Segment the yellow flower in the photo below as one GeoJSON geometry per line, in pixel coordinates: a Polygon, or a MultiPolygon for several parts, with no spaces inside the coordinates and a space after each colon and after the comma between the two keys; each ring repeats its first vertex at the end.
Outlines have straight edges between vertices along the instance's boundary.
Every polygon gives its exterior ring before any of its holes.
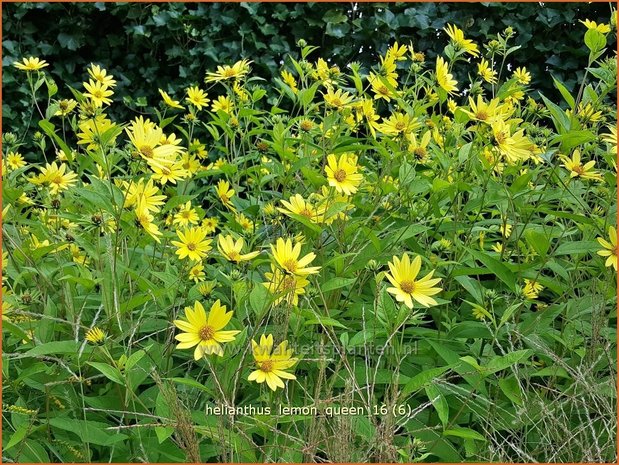
{"type": "Polygon", "coordinates": [[[6,166],[10,169],[7,171],[18,169],[27,165],[26,161],[20,153],[11,151],[7,155],[5,161],[6,166]]]}
{"type": "Polygon", "coordinates": [[[531,81],[531,75],[527,70],[525,67],[519,67],[514,71],[513,75],[520,84],[525,85],[529,84],[531,81]]]}
{"type": "Polygon", "coordinates": [[[252,62],[245,59],[238,61],[232,66],[227,65],[221,66],[217,66],[216,72],[207,72],[205,79],[206,83],[232,79],[241,79],[249,72],[250,68],[249,66],[252,62]]]}
{"type": "Polygon", "coordinates": [[[299,259],[301,251],[301,243],[297,243],[293,246],[291,239],[284,240],[283,238],[278,238],[275,245],[270,245],[275,262],[287,273],[303,276],[310,274],[318,273],[321,267],[307,267],[317,256],[312,252],[299,259]]]}
{"type": "Polygon", "coordinates": [[[413,308],[413,299],[422,305],[426,307],[438,304],[431,296],[439,293],[442,289],[434,286],[441,281],[441,277],[432,279],[433,271],[420,280],[416,280],[421,267],[421,256],[416,256],[411,263],[407,253],[400,259],[394,255],[393,262],[387,263],[392,274],[384,273],[394,287],[387,288],[387,291],[395,296],[397,301],[402,302],[409,308],[413,308]]]}
{"type": "Polygon", "coordinates": [[[601,33],[604,34],[609,33],[611,29],[609,25],[607,24],[602,23],[598,24],[594,21],[591,21],[587,19],[583,20],[580,20],[581,23],[586,26],[588,30],[596,30],[601,33]]]}
{"type": "Polygon", "coordinates": [[[259,345],[252,339],[252,349],[255,362],[258,369],[254,371],[248,376],[248,380],[260,383],[266,382],[270,389],[274,391],[278,388],[284,388],[285,386],[282,379],[296,380],[296,376],[286,371],[297,363],[298,359],[292,357],[292,350],[287,348],[288,342],[284,341],[277,347],[273,350],[273,335],[266,337],[262,334],[259,345]]]}
{"type": "Polygon", "coordinates": [[[479,50],[477,45],[472,40],[464,38],[463,31],[454,25],[448,24],[444,29],[450,38],[453,46],[458,50],[465,50],[469,54],[475,57],[479,56],[479,50]]]}
{"type": "Polygon", "coordinates": [[[180,163],[183,169],[187,171],[191,175],[195,174],[199,170],[201,166],[200,161],[194,156],[189,154],[188,152],[183,153],[180,163]]]}
{"type": "Polygon", "coordinates": [[[211,107],[211,111],[215,113],[218,111],[222,111],[227,114],[230,114],[234,106],[233,102],[229,97],[225,96],[219,96],[216,101],[214,101],[211,107]]]}
{"type": "Polygon", "coordinates": [[[431,139],[431,131],[427,130],[422,137],[420,143],[413,132],[408,139],[409,140],[408,151],[413,154],[416,160],[421,163],[425,163],[428,159],[428,153],[427,148],[429,143],[431,139]]]}
{"type": "Polygon", "coordinates": [[[214,233],[217,228],[218,224],[218,219],[214,217],[207,217],[202,220],[202,227],[206,232],[208,234],[214,233]]]}
{"type": "Polygon", "coordinates": [[[576,149],[573,153],[571,159],[561,154],[560,157],[563,162],[562,166],[564,166],[570,173],[570,178],[581,177],[579,178],[599,181],[603,180],[601,174],[594,170],[595,161],[591,160],[583,165],[581,162],[580,150],[576,149]]]}
{"type": "Polygon", "coordinates": [[[196,86],[192,86],[187,89],[187,94],[186,101],[195,106],[199,111],[211,100],[207,98],[207,94],[196,86]]]}
{"type": "MultiPolygon", "coordinates": [[[[373,99],[383,99],[387,102],[390,102],[392,98],[396,98],[397,94],[392,92],[385,84],[382,79],[388,80],[386,78],[377,76],[372,73],[369,73],[368,80],[372,88],[372,92],[375,94],[373,99]]],[[[394,85],[391,86],[394,88],[397,86],[397,80],[394,85]]]]}
{"type": "Polygon", "coordinates": [[[493,319],[492,315],[483,307],[477,304],[473,304],[473,308],[472,313],[475,318],[479,320],[484,321],[486,318],[493,319]]]}
{"type": "Polygon", "coordinates": [[[177,162],[170,166],[151,166],[153,173],[152,178],[161,184],[164,185],[169,182],[175,185],[177,181],[186,178],[191,174],[183,168],[182,162],[177,162]]]}
{"type": "Polygon", "coordinates": [[[112,75],[108,75],[106,70],[97,65],[91,63],[91,64],[88,70],[88,74],[94,79],[106,87],[113,87],[116,85],[116,81],[114,80],[112,75]]]}
{"type": "Polygon", "coordinates": [[[359,186],[363,180],[363,176],[358,172],[357,157],[343,153],[337,160],[334,154],[327,155],[327,166],[325,166],[325,171],[329,185],[335,187],[336,191],[347,195],[351,195],[357,192],[359,186]]]}
{"type": "Polygon", "coordinates": [[[158,89],[159,92],[163,100],[166,105],[172,108],[179,109],[184,109],[184,108],[180,103],[180,102],[173,99],[164,91],[162,89],[158,89]]]}
{"type": "Polygon", "coordinates": [[[197,285],[197,289],[200,293],[202,296],[206,296],[210,295],[213,291],[217,284],[217,282],[215,281],[205,281],[207,282],[202,282],[197,285]]]}
{"type": "Polygon", "coordinates": [[[73,262],[84,265],[88,265],[89,264],[89,260],[86,255],[83,255],[81,249],[75,244],[70,244],[70,251],[73,262]]]}
{"type": "Polygon", "coordinates": [[[296,81],[292,74],[288,71],[286,70],[282,70],[281,72],[281,76],[284,82],[285,83],[291,88],[292,92],[296,94],[298,91],[298,89],[296,81]]]}
{"type": "Polygon", "coordinates": [[[252,231],[254,227],[254,222],[252,221],[243,214],[241,213],[242,214],[235,215],[234,220],[240,225],[243,230],[248,231],[252,231]]]}
{"type": "Polygon", "coordinates": [[[142,228],[158,243],[160,243],[160,238],[158,237],[163,235],[160,231],[157,225],[153,223],[154,217],[145,209],[140,210],[135,210],[136,218],[142,228]]]}
{"type": "Polygon", "coordinates": [[[64,99],[57,102],[59,109],[53,114],[56,116],[60,116],[64,117],[69,115],[77,106],[77,101],[70,99],[64,99]]]}
{"type": "Polygon", "coordinates": [[[50,192],[54,195],[56,195],[63,191],[68,189],[76,183],[77,174],[70,170],[67,170],[67,165],[63,164],[57,165],[55,161],[51,164],[47,163],[45,167],[40,167],[41,174],[30,179],[33,184],[45,184],[50,188],[50,192]]]}
{"type": "Polygon", "coordinates": [[[181,260],[187,257],[192,261],[201,261],[211,249],[211,239],[206,239],[206,233],[201,227],[193,227],[182,231],[178,230],[177,235],[181,241],[171,241],[171,243],[177,247],[176,253],[181,260]]]}
{"type": "Polygon", "coordinates": [[[506,159],[509,164],[514,164],[520,161],[524,161],[532,157],[535,146],[524,134],[524,130],[519,130],[511,134],[510,128],[503,120],[496,120],[491,123],[493,133],[494,143],[500,154],[506,159]]]}
{"type": "Polygon", "coordinates": [[[605,264],[606,268],[612,266],[617,272],[617,232],[615,227],[609,225],[608,231],[608,235],[609,241],[608,241],[601,237],[598,237],[597,240],[604,249],[597,251],[597,254],[603,257],[607,257],[605,264]]]}
{"type": "Polygon", "coordinates": [[[235,193],[235,190],[231,189],[228,181],[224,180],[220,180],[216,187],[216,192],[223,204],[228,208],[235,211],[235,209],[231,202],[231,200],[235,193]]]}
{"type": "Polygon", "coordinates": [[[99,344],[103,343],[106,337],[106,335],[104,331],[97,327],[94,327],[88,331],[85,336],[85,340],[93,344],[99,344]]]}
{"type": "MultiPolygon", "coordinates": [[[[100,139],[101,135],[107,132],[117,125],[103,115],[97,115],[97,116],[79,123],[79,129],[83,132],[77,133],[78,140],[77,145],[86,145],[86,151],[94,151],[98,149],[100,145],[100,139]]],[[[113,136],[108,143],[113,144],[117,136],[113,136]]]]}
{"type": "Polygon", "coordinates": [[[109,90],[109,88],[104,84],[98,81],[89,80],[89,83],[84,82],[83,85],[87,91],[83,95],[90,98],[95,107],[99,108],[103,106],[103,104],[109,104],[113,102],[109,97],[113,95],[113,91],[109,90]]]}
{"type": "Polygon", "coordinates": [[[458,91],[457,85],[457,81],[453,79],[453,75],[449,72],[447,64],[441,56],[438,56],[436,63],[436,78],[439,85],[442,88],[450,94],[458,91]]]}
{"type": "Polygon", "coordinates": [[[222,331],[222,329],[229,323],[233,315],[233,311],[227,312],[226,305],[222,305],[218,299],[212,306],[208,314],[205,312],[204,308],[200,302],[195,301],[194,308],[188,307],[185,308],[185,314],[187,321],[181,320],[174,320],[174,325],[183,332],[174,336],[179,343],[176,349],[188,349],[195,346],[194,355],[194,359],[198,360],[205,355],[216,354],[223,357],[223,349],[220,343],[225,343],[234,341],[236,335],[241,332],[237,330],[222,331]]]}
{"type": "Polygon", "coordinates": [[[510,237],[513,228],[511,224],[505,223],[501,223],[499,227],[499,229],[503,237],[508,238],[510,237]]]}
{"type": "Polygon", "coordinates": [[[284,300],[290,305],[296,307],[298,304],[298,296],[306,293],[304,289],[310,282],[303,276],[300,276],[284,273],[272,264],[271,265],[271,273],[268,272],[264,274],[268,281],[262,284],[268,288],[269,292],[278,296],[273,302],[274,306],[284,300]]]}
{"type": "Polygon", "coordinates": [[[162,129],[148,119],[145,120],[141,115],[134,120],[129,128],[125,128],[131,142],[142,159],[146,161],[150,167],[162,168],[172,166],[176,161],[176,157],[183,149],[177,145],[171,144],[161,144],[163,133],[162,129]]]}
{"type": "Polygon", "coordinates": [[[502,243],[501,242],[497,242],[491,247],[492,249],[492,250],[500,254],[501,253],[503,252],[504,248],[502,243]]]}
{"type": "Polygon", "coordinates": [[[617,128],[614,126],[609,126],[607,127],[610,132],[611,133],[606,134],[602,134],[602,141],[608,143],[611,147],[611,151],[615,154],[617,154],[617,128]]]}
{"type": "Polygon", "coordinates": [[[241,254],[241,251],[244,246],[244,239],[240,238],[235,242],[232,235],[224,236],[220,234],[218,237],[218,250],[229,261],[238,262],[250,260],[258,256],[260,252],[256,251],[245,254],[241,254]]]}
{"type": "Polygon", "coordinates": [[[462,108],[464,112],[469,115],[472,119],[489,124],[497,120],[504,120],[508,118],[512,111],[505,105],[499,105],[499,99],[492,99],[488,104],[484,101],[482,96],[478,94],[476,103],[471,96],[469,99],[470,110],[462,108]]]}
{"type": "Polygon", "coordinates": [[[482,77],[483,80],[491,84],[495,84],[497,81],[497,71],[493,70],[489,63],[486,59],[482,58],[481,63],[477,64],[478,71],[478,75],[482,77]]]}
{"type": "Polygon", "coordinates": [[[534,280],[524,279],[525,285],[522,291],[523,295],[528,299],[533,300],[538,298],[539,294],[544,288],[541,284],[538,283],[534,280]]]}
{"type": "Polygon", "coordinates": [[[340,89],[334,92],[332,88],[328,88],[326,94],[323,94],[323,98],[325,102],[328,106],[334,107],[338,109],[341,109],[348,105],[353,101],[353,97],[347,92],[343,91],[340,89]]]}
{"type": "Polygon", "coordinates": [[[193,280],[195,282],[204,281],[205,278],[204,267],[201,263],[199,263],[195,265],[189,270],[189,278],[193,280]]]}
{"type": "Polygon", "coordinates": [[[23,58],[21,62],[17,62],[13,63],[13,66],[20,70],[27,71],[37,71],[49,65],[45,60],[41,60],[35,57],[30,57],[28,58],[23,58]]]}
{"type": "Polygon", "coordinates": [[[198,215],[195,210],[191,205],[190,200],[185,204],[184,204],[174,216],[173,224],[178,225],[185,227],[191,224],[197,224],[199,219],[198,215]]]}
{"type": "MultiPolygon", "coordinates": [[[[324,208],[319,210],[308,201],[307,201],[299,194],[295,194],[287,201],[282,199],[281,202],[285,208],[277,207],[277,210],[289,216],[292,214],[300,215],[305,217],[313,223],[318,223],[324,217],[324,208]]],[[[265,205],[265,213],[267,213],[265,205]]]]}
{"type": "Polygon", "coordinates": [[[383,119],[382,123],[376,125],[376,129],[389,136],[397,136],[402,135],[406,136],[409,134],[420,125],[417,119],[406,114],[408,113],[395,112],[386,119],[383,119]]]}
{"type": "Polygon", "coordinates": [[[142,178],[135,182],[131,182],[128,186],[124,207],[129,208],[134,206],[137,213],[148,212],[155,212],[159,211],[159,206],[163,205],[166,198],[166,195],[158,195],[159,189],[153,185],[153,180],[149,179],[145,184],[145,180],[142,178]]]}

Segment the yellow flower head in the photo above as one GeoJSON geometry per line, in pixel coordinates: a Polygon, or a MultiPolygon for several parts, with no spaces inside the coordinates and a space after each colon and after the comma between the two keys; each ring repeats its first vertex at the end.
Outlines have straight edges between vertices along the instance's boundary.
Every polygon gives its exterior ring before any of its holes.
{"type": "MultiPolygon", "coordinates": [[[[77,145],[86,145],[86,150],[90,151],[94,151],[98,149],[100,145],[100,136],[116,126],[113,122],[104,115],[97,115],[96,117],[88,119],[79,123],[79,128],[81,132],[77,134],[78,140],[77,145]]],[[[113,144],[117,136],[113,136],[108,143],[113,144]]]]}
{"type": "MultiPolygon", "coordinates": [[[[289,201],[281,200],[282,205],[286,208],[276,207],[278,211],[283,213],[288,216],[294,214],[304,216],[313,223],[320,223],[324,218],[325,208],[318,208],[314,206],[308,201],[303,198],[300,194],[296,194],[289,198],[289,201]]],[[[265,205],[265,213],[267,213],[267,208],[265,205]]]]}
{"type": "Polygon", "coordinates": [[[93,79],[101,84],[106,87],[113,87],[116,85],[116,81],[114,80],[112,75],[108,75],[106,70],[97,65],[91,63],[90,67],[88,69],[88,73],[93,79]]]}
{"type": "Polygon", "coordinates": [[[159,190],[153,183],[152,178],[145,182],[144,178],[140,178],[137,182],[133,182],[127,187],[124,207],[127,208],[134,207],[137,212],[155,212],[159,211],[159,208],[164,202],[167,196],[158,194],[159,190]]]}
{"type": "Polygon", "coordinates": [[[141,158],[145,160],[151,168],[156,167],[160,169],[164,167],[169,167],[177,161],[177,154],[181,153],[184,149],[174,144],[162,144],[163,134],[162,129],[148,119],[145,120],[141,115],[134,120],[129,128],[125,128],[131,142],[141,158]]]}
{"type": "Polygon", "coordinates": [[[205,278],[204,267],[201,263],[198,263],[192,267],[189,271],[189,278],[193,280],[195,282],[204,281],[205,278]]]}
{"type": "Polygon", "coordinates": [[[563,166],[570,172],[570,178],[579,177],[583,179],[601,181],[602,179],[601,174],[594,170],[595,163],[594,159],[582,165],[580,152],[577,148],[573,153],[571,158],[561,155],[560,157],[563,162],[563,166]]]}
{"type": "Polygon", "coordinates": [[[207,98],[207,94],[196,86],[192,86],[187,89],[187,94],[186,101],[191,104],[195,106],[200,111],[211,100],[207,98]]]}
{"type": "Polygon", "coordinates": [[[13,66],[20,70],[27,71],[37,71],[49,65],[45,60],[41,60],[36,57],[29,57],[27,58],[23,58],[22,62],[17,62],[13,63],[13,66]]]}
{"type": "Polygon", "coordinates": [[[449,71],[447,64],[441,56],[438,56],[436,63],[436,78],[439,85],[442,88],[450,94],[458,91],[457,85],[457,81],[453,79],[453,75],[449,71]]]}
{"type": "Polygon", "coordinates": [[[94,327],[88,331],[85,336],[85,340],[93,344],[99,344],[103,343],[106,337],[106,335],[104,331],[97,327],[94,327]]]}
{"type": "Polygon", "coordinates": [[[186,202],[174,216],[173,224],[181,226],[186,227],[192,224],[197,224],[199,220],[198,214],[192,206],[190,201],[186,202]]]}
{"type": "Polygon", "coordinates": [[[176,253],[181,260],[187,257],[192,261],[198,262],[204,258],[211,249],[211,239],[206,239],[206,233],[201,227],[193,227],[182,231],[178,230],[177,235],[180,241],[171,241],[171,243],[177,247],[176,253]]]}
{"type": "Polygon", "coordinates": [[[286,274],[272,264],[271,265],[271,271],[264,274],[268,281],[263,283],[271,293],[277,296],[273,303],[275,306],[283,300],[295,307],[298,305],[298,296],[305,293],[305,288],[310,282],[303,276],[299,276],[292,274],[286,274]]]}
{"type": "Polygon", "coordinates": [[[325,102],[328,106],[333,107],[337,109],[341,109],[349,105],[353,101],[353,97],[349,93],[344,91],[340,89],[334,92],[332,88],[328,88],[326,94],[323,94],[323,98],[325,102]]]}
{"type": "Polygon", "coordinates": [[[465,39],[463,31],[454,25],[448,24],[444,29],[450,38],[452,44],[456,49],[461,50],[465,50],[469,54],[475,57],[479,56],[479,50],[477,45],[471,40],[465,39]]]}
{"type": "Polygon", "coordinates": [[[529,84],[531,81],[531,75],[527,70],[525,67],[519,67],[514,71],[513,75],[520,84],[525,85],[529,84]]]}
{"type": "Polygon", "coordinates": [[[495,84],[497,81],[497,71],[493,70],[488,61],[483,57],[481,61],[477,66],[478,70],[478,75],[482,77],[483,80],[491,84],[495,84]]]}
{"type": "Polygon", "coordinates": [[[416,279],[419,273],[421,266],[421,256],[416,256],[411,263],[407,253],[400,259],[394,255],[393,261],[388,263],[391,274],[387,272],[385,275],[394,287],[387,288],[387,291],[395,296],[397,301],[402,302],[409,308],[413,308],[413,299],[425,307],[436,305],[438,304],[431,296],[439,293],[442,289],[434,286],[440,282],[441,278],[432,278],[434,271],[432,271],[423,278],[419,280],[416,279]]]}
{"type": "Polygon", "coordinates": [[[294,275],[304,276],[310,274],[318,273],[321,267],[307,267],[317,256],[312,252],[299,259],[301,252],[301,243],[293,244],[291,239],[284,240],[283,238],[278,238],[275,245],[270,245],[275,262],[286,272],[294,275]]]}
{"type": "Polygon", "coordinates": [[[189,307],[185,307],[185,312],[186,320],[174,320],[174,325],[183,332],[174,336],[179,343],[176,349],[188,349],[195,346],[194,355],[194,359],[198,360],[205,355],[216,354],[223,357],[223,349],[220,343],[225,343],[234,341],[236,335],[241,332],[237,330],[222,331],[222,329],[229,323],[233,315],[233,311],[226,312],[226,306],[221,304],[219,299],[212,305],[208,315],[205,311],[204,308],[200,302],[196,301],[193,308],[189,307]]]}
{"type": "Polygon", "coordinates": [[[58,110],[53,114],[56,116],[60,116],[64,117],[69,115],[77,106],[77,101],[70,99],[62,99],[57,102],[58,106],[58,110]]]}
{"type": "Polygon", "coordinates": [[[288,342],[284,341],[277,347],[273,350],[273,335],[267,337],[262,334],[259,345],[252,339],[252,350],[257,369],[249,375],[248,380],[260,383],[266,382],[270,389],[274,391],[278,388],[284,388],[285,386],[282,379],[288,379],[295,380],[296,376],[286,371],[297,363],[298,359],[292,357],[292,350],[288,348],[288,342]]]}
{"type": "Polygon", "coordinates": [[[587,19],[583,20],[585,21],[581,20],[579,21],[584,25],[585,25],[588,30],[596,30],[601,33],[604,34],[609,33],[611,29],[609,25],[607,24],[602,23],[598,24],[594,21],[591,21],[587,19]]]}
{"type": "Polygon", "coordinates": [[[225,236],[220,234],[218,237],[218,250],[229,261],[238,262],[250,260],[258,256],[260,252],[256,251],[245,254],[241,254],[241,251],[244,246],[244,239],[240,238],[235,241],[232,235],[225,236]]]}
{"type": "Polygon", "coordinates": [[[606,268],[612,266],[617,272],[617,254],[618,250],[617,243],[617,231],[615,227],[609,225],[608,232],[608,241],[602,237],[598,237],[597,240],[604,249],[597,251],[597,254],[603,257],[607,257],[605,264],[606,268]]]}
{"type": "Polygon", "coordinates": [[[180,109],[184,109],[184,108],[180,103],[180,102],[173,99],[164,91],[162,89],[158,89],[159,92],[165,104],[171,108],[180,109]]]}
{"type": "Polygon", "coordinates": [[[219,96],[213,103],[211,107],[211,111],[215,113],[218,111],[222,111],[227,114],[229,114],[232,112],[234,105],[231,99],[227,96],[219,96]]]}
{"type": "Polygon", "coordinates": [[[56,195],[63,191],[68,189],[76,183],[77,174],[72,171],[67,169],[67,165],[63,163],[57,165],[55,161],[50,164],[48,162],[45,167],[40,167],[41,174],[30,179],[33,184],[43,184],[48,186],[52,195],[56,195]]]}
{"type": "Polygon", "coordinates": [[[231,189],[228,181],[224,180],[220,180],[216,187],[216,192],[218,196],[224,205],[228,208],[234,211],[235,209],[231,202],[231,200],[235,193],[235,190],[231,189]]]}
{"type": "Polygon", "coordinates": [[[357,192],[359,186],[363,180],[363,176],[358,172],[357,157],[347,154],[342,154],[338,159],[333,153],[327,156],[327,166],[325,166],[325,171],[329,185],[334,187],[337,191],[346,195],[351,195],[357,192]]]}
{"type": "Polygon", "coordinates": [[[291,88],[292,92],[296,94],[298,91],[298,89],[296,81],[292,74],[288,71],[283,69],[280,73],[284,83],[285,83],[291,88]]]}
{"type": "Polygon", "coordinates": [[[160,243],[160,238],[163,234],[161,233],[157,225],[153,222],[154,218],[147,209],[137,209],[135,212],[137,221],[144,230],[158,243],[160,243]]]}
{"type": "Polygon", "coordinates": [[[218,218],[212,217],[207,217],[202,220],[202,227],[205,231],[207,234],[211,234],[215,232],[217,228],[218,224],[218,218]]]}
{"type": "Polygon", "coordinates": [[[539,294],[544,288],[543,286],[534,280],[524,279],[525,285],[522,291],[523,294],[527,299],[534,300],[538,298],[539,294]]]}
{"type": "Polygon", "coordinates": [[[27,165],[26,161],[20,153],[11,151],[6,156],[4,162],[9,171],[18,169],[27,165]]]}
{"type": "Polygon", "coordinates": [[[205,79],[206,83],[232,79],[237,80],[246,76],[250,70],[250,65],[252,62],[245,59],[238,61],[233,65],[217,66],[217,70],[214,72],[207,72],[205,79]]]}
{"type": "Polygon", "coordinates": [[[113,102],[109,97],[113,95],[113,91],[108,88],[105,84],[99,81],[93,81],[91,78],[88,83],[84,82],[83,85],[87,92],[84,92],[83,96],[89,97],[93,105],[98,108],[103,106],[103,104],[109,104],[113,102]]]}

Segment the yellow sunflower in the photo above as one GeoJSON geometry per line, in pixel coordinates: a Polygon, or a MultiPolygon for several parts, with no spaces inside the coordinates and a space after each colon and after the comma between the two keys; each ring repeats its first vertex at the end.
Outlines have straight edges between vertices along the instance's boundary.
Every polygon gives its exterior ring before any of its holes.
{"type": "Polygon", "coordinates": [[[109,104],[113,102],[109,97],[113,95],[113,91],[111,90],[104,84],[99,81],[93,81],[91,78],[88,83],[84,82],[83,85],[87,92],[86,91],[83,95],[90,98],[95,107],[99,108],[103,106],[103,104],[109,104]]]}
{"type": "Polygon", "coordinates": [[[191,104],[195,106],[200,111],[211,100],[207,98],[207,94],[196,86],[187,88],[187,94],[186,101],[191,104]]]}
{"type": "Polygon", "coordinates": [[[206,239],[206,231],[199,227],[194,227],[181,231],[177,231],[177,235],[181,241],[171,241],[171,243],[177,247],[176,253],[181,260],[187,257],[192,261],[201,261],[211,249],[211,239],[206,239]]]}
{"type": "Polygon", "coordinates": [[[291,239],[284,240],[283,238],[278,238],[275,245],[270,245],[275,262],[287,273],[303,276],[310,274],[318,273],[321,267],[307,267],[317,256],[312,252],[299,259],[301,252],[301,243],[293,244],[291,239]]]}
{"type": "Polygon", "coordinates": [[[288,348],[288,342],[284,341],[277,347],[273,350],[273,335],[267,337],[262,334],[259,345],[252,339],[252,349],[257,369],[248,375],[248,380],[260,383],[266,382],[270,389],[274,391],[278,388],[284,388],[285,385],[282,379],[296,380],[296,376],[286,371],[298,362],[298,359],[292,357],[292,350],[288,348]]]}
{"type": "Polygon", "coordinates": [[[164,91],[162,89],[158,89],[159,92],[163,100],[166,105],[172,108],[179,109],[184,109],[184,108],[180,103],[180,102],[173,99],[164,91]]]}
{"type": "Polygon", "coordinates": [[[219,299],[212,305],[208,315],[205,311],[204,308],[200,302],[196,301],[193,308],[189,307],[185,307],[185,314],[187,321],[183,320],[174,320],[174,325],[183,332],[174,336],[179,343],[176,349],[188,349],[195,346],[194,355],[194,359],[198,360],[205,355],[216,354],[223,357],[223,349],[220,343],[225,343],[234,341],[236,335],[241,332],[237,330],[222,331],[222,329],[229,323],[233,315],[233,311],[226,312],[226,306],[221,304],[219,299]]]}
{"type": "Polygon", "coordinates": [[[44,60],[41,60],[36,57],[30,57],[28,58],[23,58],[21,62],[17,62],[13,63],[13,66],[20,70],[27,71],[37,71],[50,65],[44,60]]]}
{"type": "Polygon", "coordinates": [[[449,71],[447,64],[441,56],[438,56],[436,62],[436,78],[439,85],[442,88],[450,94],[458,91],[457,85],[457,81],[453,79],[453,75],[449,71]]]}
{"type": "Polygon", "coordinates": [[[249,66],[252,62],[245,59],[236,62],[233,66],[228,65],[218,66],[215,72],[207,72],[205,79],[206,83],[222,81],[222,80],[235,79],[235,80],[243,78],[250,70],[249,66]]]}
{"type": "Polygon", "coordinates": [[[358,172],[357,157],[347,154],[342,154],[337,160],[334,154],[330,154],[327,158],[327,165],[325,171],[329,185],[334,187],[337,191],[346,195],[351,195],[357,192],[359,186],[363,180],[363,176],[358,172]]]}
{"type": "Polygon", "coordinates": [[[413,308],[413,300],[426,307],[438,304],[431,296],[439,293],[442,289],[434,286],[440,282],[440,278],[431,279],[434,272],[433,270],[423,278],[419,280],[416,279],[419,273],[421,266],[421,256],[416,256],[411,263],[407,253],[400,259],[394,255],[393,262],[387,263],[392,274],[384,273],[394,287],[387,288],[387,291],[395,296],[397,301],[402,302],[409,308],[413,308]]]}
{"type": "Polygon", "coordinates": [[[177,154],[183,152],[183,148],[174,144],[161,144],[163,133],[162,129],[148,119],[145,120],[141,115],[134,120],[129,128],[125,128],[131,142],[142,159],[146,161],[150,167],[162,168],[172,166],[177,160],[177,154]]]}
{"type": "Polygon", "coordinates": [[[218,237],[218,250],[227,260],[235,262],[247,261],[252,259],[259,255],[260,251],[256,251],[245,254],[241,254],[241,251],[244,246],[244,239],[240,238],[235,241],[232,235],[225,236],[220,234],[218,237]]]}
{"type": "Polygon", "coordinates": [[[612,266],[617,272],[617,248],[617,232],[615,227],[609,225],[608,232],[608,241],[602,237],[598,237],[597,240],[603,249],[598,251],[597,254],[603,257],[607,257],[605,264],[606,268],[612,266]]]}
{"type": "Polygon", "coordinates": [[[263,283],[270,293],[279,296],[274,300],[273,304],[276,305],[284,300],[290,305],[296,307],[298,304],[298,296],[306,293],[304,288],[310,283],[304,276],[300,276],[284,273],[272,264],[271,265],[271,272],[266,272],[265,276],[268,281],[263,283]]]}

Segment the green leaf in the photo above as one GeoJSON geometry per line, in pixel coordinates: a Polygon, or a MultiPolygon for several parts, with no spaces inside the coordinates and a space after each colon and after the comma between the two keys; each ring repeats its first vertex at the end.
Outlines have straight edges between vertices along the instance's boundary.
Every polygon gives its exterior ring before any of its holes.
{"type": "Polygon", "coordinates": [[[44,119],[44,120],[39,121],[39,127],[58,144],[65,154],[69,163],[73,162],[72,154],[71,150],[59,136],[55,132],[55,126],[49,121],[44,119]]]}
{"type": "Polygon", "coordinates": [[[436,410],[438,414],[440,420],[444,428],[446,428],[448,424],[449,420],[449,407],[446,400],[444,396],[434,384],[430,384],[425,386],[425,390],[428,397],[430,401],[436,410]]]}
{"type": "Polygon", "coordinates": [[[607,42],[606,36],[600,32],[594,29],[588,29],[585,34],[584,41],[586,46],[587,46],[593,55],[600,51],[604,48],[607,42]]]}
{"type": "Polygon", "coordinates": [[[478,251],[471,249],[467,249],[473,257],[483,263],[484,266],[490,270],[493,274],[507,285],[512,291],[516,291],[516,279],[514,275],[504,264],[492,257],[487,253],[478,251]]]}
{"type": "Polygon", "coordinates": [[[486,438],[479,433],[469,428],[456,427],[458,428],[452,428],[443,432],[443,436],[453,436],[462,438],[467,439],[471,439],[486,442],[486,438]]]}
{"type": "Polygon", "coordinates": [[[348,286],[355,282],[356,278],[335,277],[328,281],[324,284],[320,286],[321,291],[325,293],[348,286]]]}
{"type": "Polygon", "coordinates": [[[502,392],[513,402],[518,405],[523,405],[522,393],[518,381],[516,377],[509,377],[500,379],[498,384],[502,392]]]}
{"type": "Polygon", "coordinates": [[[48,420],[51,426],[74,433],[84,442],[104,446],[108,446],[124,440],[128,437],[117,432],[109,433],[104,430],[111,425],[106,423],[63,417],[56,417],[48,420]]]}
{"type": "Polygon", "coordinates": [[[106,363],[98,362],[88,362],[86,363],[96,369],[109,379],[121,385],[125,385],[126,383],[123,377],[118,368],[112,366],[106,363]]]}
{"type": "Polygon", "coordinates": [[[571,242],[564,243],[558,246],[554,253],[555,256],[562,255],[573,255],[580,254],[595,253],[600,247],[598,243],[593,241],[575,241],[571,242]]]}
{"type": "Polygon", "coordinates": [[[80,346],[80,343],[73,340],[69,341],[57,341],[45,343],[37,346],[31,349],[25,353],[25,356],[29,356],[34,357],[44,355],[71,354],[77,354],[80,346]]]}
{"type": "Polygon", "coordinates": [[[533,353],[530,349],[524,349],[507,354],[503,356],[496,356],[492,358],[484,368],[484,372],[487,374],[491,374],[500,371],[518,363],[530,357],[533,353]]]}
{"type": "Polygon", "coordinates": [[[576,108],[575,107],[575,102],[574,98],[565,86],[565,85],[558,80],[553,76],[552,75],[553,82],[555,86],[559,91],[565,100],[572,109],[576,108]]]}
{"type": "Polygon", "coordinates": [[[404,387],[401,393],[401,397],[404,398],[410,394],[420,390],[437,378],[445,372],[449,370],[448,366],[443,367],[433,368],[427,369],[416,375],[412,377],[408,383],[404,387]]]}

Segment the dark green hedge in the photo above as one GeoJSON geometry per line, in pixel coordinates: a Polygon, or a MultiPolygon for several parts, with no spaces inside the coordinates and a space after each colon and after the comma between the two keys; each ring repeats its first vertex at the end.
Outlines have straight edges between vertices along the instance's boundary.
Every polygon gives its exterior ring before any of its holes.
{"type": "MultiPolygon", "coordinates": [[[[287,3],[169,3],[147,4],[125,3],[4,3],[3,8],[3,126],[5,131],[23,132],[29,106],[23,77],[10,65],[18,59],[31,54],[46,59],[51,65],[48,70],[57,81],[79,86],[83,79],[85,66],[91,62],[102,64],[120,81],[116,94],[133,96],[127,108],[117,108],[117,116],[125,118],[138,108],[136,104],[155,103],[160,99],[156,88],[172,89],[202,82],[205,71],[243,57],[254,60],[254,73],[267,78],[273,74],[287,54],[297,52],[296,42],[300,39],[321,47],[320,56],[333,58],[340,66],[354,60],[368,66],[376,62],[376,52],[383,52],[395,39],[404,44],[412,40],[416,49],[425,52],[430,59],[441,52],[447,41],[442,29],[448,21],[461,27],[467,36],[479,41],[510,26],[517,30],[516,43],[523,47],[509,58],[514,64],[527,66],[536,78],[532,85],[550,95],[556,93],[546,67],[571,89],[579,79],[586,64],[586,50],[582,44],[585,28],[577,20],[587,18],[608,23],[611,7],[605,3],[584,4],[492,3],[287,3]]],[[[70,96],[61,86],[61,97],[70,96]]]]}

